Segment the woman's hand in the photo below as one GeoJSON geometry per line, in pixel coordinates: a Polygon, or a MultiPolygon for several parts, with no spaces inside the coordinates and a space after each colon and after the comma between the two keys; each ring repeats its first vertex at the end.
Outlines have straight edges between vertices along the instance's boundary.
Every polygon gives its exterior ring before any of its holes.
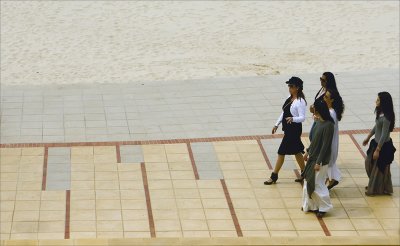
{"type": "Polygon", "coordinates": [[[303,156],[304,161],[308,161],[308,152],[306,152],[303,156]]]}
{"type": "Polygon", "coordinates": [[[315,110],[314,109],[314,105],[313,104],[309,106],[311,107],[309,108],[311,113],[314,114],[315,110]]]}
{"type": "Polygon", "coordinates": [[[293,121],[293,117],[288,117],[286,118],[285,118],[287,122],[287,124],[291,124],[293,121]]]}
{"type": "Polygon", "coordinates": [[[380,151],[377,149],[376,149],[373,154],[373,160],[377,160],[379,157],[380,151]]]}
{"type": "Polygon", "coordinates": [[[319,164],[315,164],[314,166],[314,170],[317,171],[321,170],[320,169],[320,165],[319,164]]]}
{"type": "Polygon", "coordinates": [[[278,127],[279,126],[274,126],[272,130],[272,134],[273,134],[277,131],[278,127]]]}
{"type": "Polygon", "coordinates": [[[369,138],[367,138],[363,141],[362,145],[365,146],[368,144],[369,140],[369,138]]]}

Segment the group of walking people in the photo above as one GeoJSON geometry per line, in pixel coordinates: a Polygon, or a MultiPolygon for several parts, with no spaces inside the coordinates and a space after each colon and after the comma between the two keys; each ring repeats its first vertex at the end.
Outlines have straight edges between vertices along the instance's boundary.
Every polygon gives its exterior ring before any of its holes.
{"type": "MultiPolygon", "coordinates": [[[[269,179],[264,182],[265,185],[271,185],[276,183],[278,179],[278,174],[283,164],[286,155],[294,155],[301,170],[301,176],[294,181],[303,183],[302,211],[313,211],[320,217],[333,208],[328,191],[340,183],[341,173],[336,163],[339,149],[339,122],[342,118],[344,110],[344,102],[338,90],[334,74],[326,71],[320,78],[321,88],[317,93],[312,104],[309,108],[313,118],[313,123],[309,133],[310,145],[306,149],[301,140],[302,124],[305,120],[307,104],[303,90],[303,81],[297,77],[291,77],[287,82],[290,95],[285,101],[282,107],[282,112],[272,130],[273,135],[281,123],[284,136],[278,150],[278,156],[274,169],[269,179]]],[[[368,186],[365,187],[367,196],[394,193],[391,180],[390,165],[394,158],[395,149],[389,134],[394,130],[395,117],[392,98],[388,92],[380,92],[377,97],[375,111],[375,125],[363,142],[364,147],[370,143],[365,161],[365,167],[369,180],[368,186]],[[370,141],[372,136],[376,137],[370,141]]]]}

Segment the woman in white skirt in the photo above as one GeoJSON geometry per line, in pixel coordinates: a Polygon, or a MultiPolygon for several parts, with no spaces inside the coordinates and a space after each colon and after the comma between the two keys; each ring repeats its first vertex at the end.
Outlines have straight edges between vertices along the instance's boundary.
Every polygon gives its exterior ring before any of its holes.
{"type": "Polygon", "coordinates": [[[330,161],[328,165],[328,169],[327,174],[329,182],[327,186],[328,190],[332,189],[332,188],[338,184],[341,179],[341,173],[336,163],[338,155],[339,145],[339,132],[338,121],[342,120],[342,115],[344,110],[344,106],[343,101],[338,91],[333,90],[329,88],[324,95],[324,99],[329,109],[330,114],[335,123],[334,128],[334,133],[332,141],[331,157],[330,161]]]}
{"type": "Polygon", "coordinates": [[[334,121],[330,115],[328,107],[324,101],[317,101],[314,103],[315,113],[317,119],[312,140],[308,149],[303,158],[307,161],[304,172],[304,179],[302,203],[302,210],[306,212],[311,211],[316,212],[318,217],[321,217],[333,207],[330,199],[329,192],[325,183],[326,178],[331,155],[332,142],[334,131],[334,121]]]}

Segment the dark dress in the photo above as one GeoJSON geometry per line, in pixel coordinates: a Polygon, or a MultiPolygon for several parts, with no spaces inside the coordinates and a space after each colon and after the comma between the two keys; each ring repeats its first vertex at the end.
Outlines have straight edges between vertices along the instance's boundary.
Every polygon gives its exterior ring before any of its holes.
{"type": "Polygon", "coordinates": [[[294,155],[300,153],[304,153],[304,146],[301,141],[302,127],[302,123],[297,123],[293,122],[289,125],[286,121],[285,118],[289,117],[293,117],[290,111],[291,106],[292,102],[291,101],[291,96],[285,102],[282,108],[283,109],[282,128],[284,132],[284,136],[278,150],[278,155],[294,155]]]}
{"type": "MultiPolygon", "coordinates": [[[[315,97],[314,105],[316,101],[324,100],[324,97],[325,93],[321,94],[318,98],[318,96],[323,89],[322,87],[317,93],[315,97]]],[[[315,121],[314,121],[311,127],[309,134],[309,139],[311,143],[313,135],[314,134],[314,130],[316,123],[315,121]]]]}

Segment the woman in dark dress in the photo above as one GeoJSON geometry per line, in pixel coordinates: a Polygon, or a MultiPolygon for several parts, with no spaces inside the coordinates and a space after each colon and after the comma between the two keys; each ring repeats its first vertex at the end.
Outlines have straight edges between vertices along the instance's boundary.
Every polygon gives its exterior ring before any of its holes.
{"type": "Polygon", "coordinates": [[[384,194],[390,195],[393,191],[390,168],[390,165],[394,159],[394,154],[396,150],[390,137],[390,132],[392,132],[394,128],[395,118],[393,107],[393,103],[391,95],[387,92],[379,92],[376,102],[376,107],[375,111],[376,115],[375,125],[367,137],[363,142],[363,145],[366,146],[373,135],[375,135],[375,137],[370,143],[367,153],[367,157],[365,160],[365,166],[369,181],[365,194],[369,196],[384,194]]]}
{"type": "Polygon", "coordinates": [[[263,183],[266,185],[270,185],[277,182],[278,174],[284,162],[285,155],[295,155],[297,161],[301,170],[304,170],[304,161],[302,153],[304,152],[304,146],[301,141],[302,127],[302,123],[305,119],[306,103],[305,97],[303,91],[303,81],[297,77],[292,77],[287,82],[289,89],[290,97],[286,99],[283,105],[281,114],[278,120],[272,130],[272,134],[274,134],[278,128],[279,124],[282,123],[282,128],[285,133],[278,151],[278,156],[274,170],[268,180],[263,183]]]}

